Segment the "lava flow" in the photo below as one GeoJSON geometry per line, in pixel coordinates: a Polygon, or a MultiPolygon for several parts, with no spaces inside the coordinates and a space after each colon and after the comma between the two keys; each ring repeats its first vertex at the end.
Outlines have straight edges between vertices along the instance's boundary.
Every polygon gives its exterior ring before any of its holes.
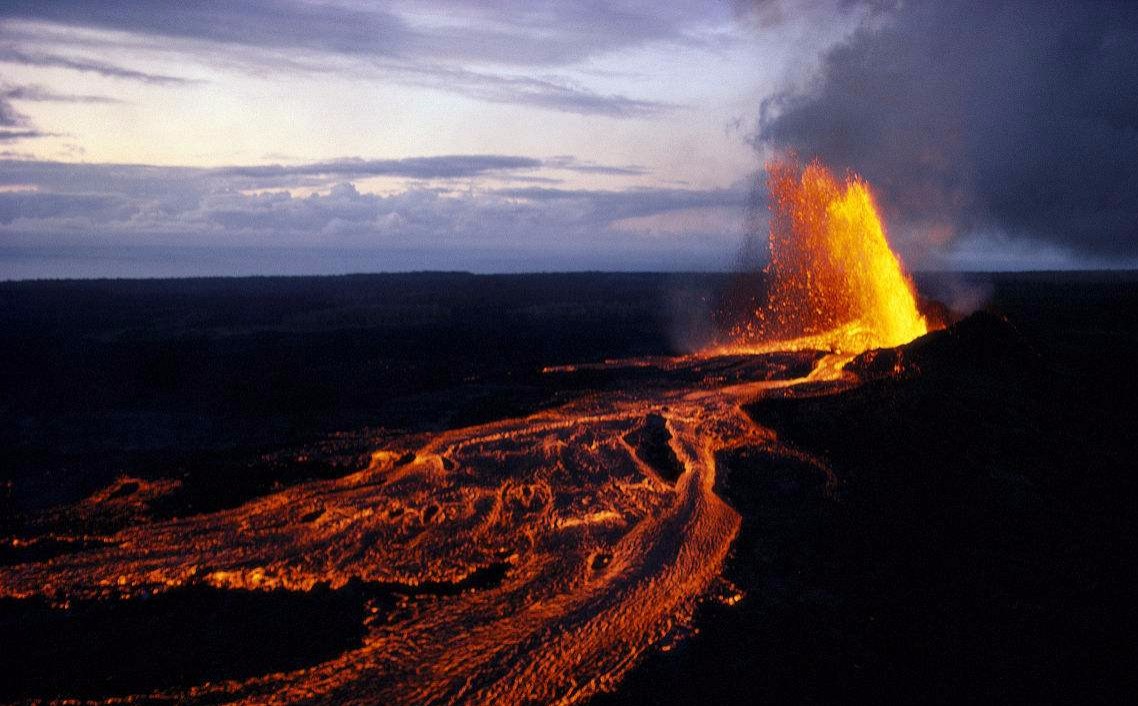
{"type": "MultiPolygon", "coordinates": [[[[800,173],[777,164],[770,171],[775,210],[771,234],[771,305],[739,339],[737,350],[787,348],[800,352],[736,355],[717,354],[608,364],[609,370],[638,369],[621,391],[594,392],[547,412],[411,439],[373,453],[370,465],[340,479],[307,482],[227,510],[166,521],[139,520],[103,536],[68,538],[86,548],[43,560],[0,567],[0,597],[45,599],[60,607],[71,601],[133,601],[194,584],[240,592],[352,590],[368,597],[361,644],[321,663],[273,673],[161,689],[132,696],[154,701],[456,704],[578,703],[615,685],[645,651],[678,634],[719,577],[741,518],[714,493],[719,453],[745,444],[784,454],[774,434],[754,422],[741,407],[771,390],[811,382],[839,390],[852,382],[819,383],[840,378],[843,353],[902,343],[926,331],[909,285],[887,245],[865,183],[854,180],[842,187],[817,164],[800,173]]],[[[120,502],[111,491],[72,507],[73,526],[97,526],[92,517],[120,502]]],[[[549,375],[574,375],[570,368],[549,375]]]]}
{"type": "MultiPolygon", "coordinates": [[[[376,451],[370,466],[343,478],[295,486],[228,511],[125,528],[97,547],[42,562],[0,567],[0,596],[47,597],[58,603],[77,600],[138,600],[185,585],[204,584],[232,591],[313,590],[320,586],[373,592],[366,635],[360,647],[311,668],[146,695],[154,700],[408,703],[573,703],[612,686],[645,650],[680,630],[719,575],[741,518],[714,493],[717,452],[742,445],[771,445],[774,435],[753,423],[740,407],[766,389],[798,383],[785,375],[814,357],[785,359],[775,356],[681,360],[659,369],[661,375],[701,378],[685,386],[589,396],[552,411],[444,433],[416,447],[376,451]],[[744,382],[720,386],[726,373],[744,382]],[[383,600],[393,593],[401,597],[393,607],[383,600]]],[[[81,522],[98,508],[75,508],[81,522]]]]}

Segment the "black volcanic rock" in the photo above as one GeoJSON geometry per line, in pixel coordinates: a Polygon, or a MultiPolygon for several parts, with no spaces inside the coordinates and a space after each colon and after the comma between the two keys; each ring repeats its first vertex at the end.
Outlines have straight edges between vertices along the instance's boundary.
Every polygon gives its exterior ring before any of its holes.
{"type": "Polygon", "coordinates": [[[0,703],[23,699],[100,698],[174,687],[186,687],[206,681],[245,677],[311,666],[360,645],[364,633],[365,597],[360,591],[317,588],[311,592],[265,591],[226,591],[204,586],[189,586],[144,599],[73,602],[59,609],[40,599],[0,599],[0,630],[4,636],[5,655],[0,668],[0,703]]]}
{"type": "Polygon", "coordinates": [[[1020,376],[1040,373],[1044,364],[1040,356],[1016,328],[1004,317],[988,311],[978,311],[946,328],[932,332],[897,348],[873,350],[862,353],[844,368],[865,380],[892,375],[910,376],[925,373],[936,376],[967,370],[970,375],[978,373],[1020,376]]]}
{"type": "Polygon", "coordinates": [[[633,447],[642,461],[658,473],[663,480],[673,484],[683,473],[684,467],[669,445],[671,435],[666,426],[665,419],[660,414],[648,414],[642,424],[625,436],[625,440],[633,447]]]}
{"type": "Polygon", "coordinates": [[[1103,434],[1116,410],[1098,406],[1080,382],[1056,371],[1014,327],[998,315],[981,312],[900,348],[867,353],[850,364],[862,383],[833,395],[817,389],[764,398],[746,407],[757,423],[775,429],[782,449],[742,449],[723,456],[719,492],[744,518],[724,575],[746,598],[732,607],[708,602],[696,617],[700,632],[666,655],[654,655],[632,673],[618,693],[597,698],[595,704],[672,703],[1127,703],[1116,687],[1128,678],[1129,664],[1122,658],[1134,628],[1127,578],[1135,568],[1132,546],[1135,489],[1127,440],[1103,434]]]}

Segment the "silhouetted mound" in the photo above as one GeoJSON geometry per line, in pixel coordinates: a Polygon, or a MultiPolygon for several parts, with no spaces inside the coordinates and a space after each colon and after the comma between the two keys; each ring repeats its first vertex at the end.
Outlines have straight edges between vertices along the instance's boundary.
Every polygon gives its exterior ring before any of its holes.
{"type": "Polygon", "coordinates": [[[660,414],[649,414],[639,427],[625,436],[625,440],[634,448],[638,457],[669,483],[674,483],[684,471],[683,466],[669,445],[671,435],[666,426],[666,420],[660,414]]]}
{"type": "Polygon", "coordinates": [[[359,586],[370,594],[386,599],[395,596],[454,596],[465,592],[498,587],[511,569],[510,563],[502,561],[477,568],[464,578],[458,581],[423,581],[416,583],[388,582],[358,582],[359,586]]]}
{"type": "Polygon", "coordinates": [[[730,608],[709,602],[696,618],[701,632],[668,654],[654,656],[630,675],[620,693],[599,698],[595,703],[985,703],[1124,702],[1118,688],[1130,668],[1123,659],[1133,628],[1126,578],[1135,567],[1131,544],[1135,490],[1130,441],[1100,433],[1112,411],[1096,405],[1080,383],[1053,370],[1009,322],[994,314],[980,313],[896,349],[867,352],[848,366],[863,382],[842,392],[772,395],[746,407],[757,423],[774,429],[786,454],[747,448],[725,455],[720,492],[744,519],[725,575],[746,597],[730,608]]]}
{"type": "Polygon", "coordinates": [[[858,375],[862,380],[897,375],[909,377],[920,374],[941,376],[957,374],[963,370],[970,376],[999,374],[1017,377],[1041,373],[1043,365],[1040,357],[1012,324],[999,315],[984,311],[978,311],[949,327],[923,336],[907,344],[894,348],[867,351],[850,362],[845,369],[858,375]]]}
{"type": "Polygon", "coordinates": [[[364,593],[351,589],[336,591],[317,589],[309,593],[228,591],[193,586],[146,599],[75,602],[65,609],[52,608],[41,600],[0,599],[0,632],[3,636],[4,656],[0,677],[0,702],[33,698],[95,698],[136,693],[289,670],[317,664],[358,646],[364,633],[364,593]]]}

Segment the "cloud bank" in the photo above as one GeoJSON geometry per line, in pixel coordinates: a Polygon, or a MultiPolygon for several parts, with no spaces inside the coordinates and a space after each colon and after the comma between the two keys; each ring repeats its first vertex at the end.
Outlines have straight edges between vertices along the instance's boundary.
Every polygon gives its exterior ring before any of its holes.
{"type": "Polygon", "coordinates": [[[637,258],[671,268],[721,266],[739,232],[723,228],[723,213],[740,213],[747,193],[743,188],[709,190],[644,188],[609,190],[497,187],[469,179],[513,179],[510,175],[540,168],[629,171],[635,168],[583,163],[566,155],[546,161],[503,155],[458,155],[397,160],[348,159],[290,166],[202,168],[67,163],[30,160],[0,160],[0,245],[11,247],[104,247],[145,246],[346,248],[418,254],[423,262],[440,253],[459,263],[468,255],[484,269],[494,269],[492,253],[542,270],[586,266],[607,269],[636,266],[637,258]],[[393,175],[410,180],[405,189],[389,195],[361,192],[349,178],[393,175]],[[321,186],[309,195],[296,195],[280,185],[304,181],[321,186]],[[629,220],[646,217],[661,219],[662,227],[627,226],[629,220]],[[674,216],[684,225],[678,232],[666,230],[674,216]]]}

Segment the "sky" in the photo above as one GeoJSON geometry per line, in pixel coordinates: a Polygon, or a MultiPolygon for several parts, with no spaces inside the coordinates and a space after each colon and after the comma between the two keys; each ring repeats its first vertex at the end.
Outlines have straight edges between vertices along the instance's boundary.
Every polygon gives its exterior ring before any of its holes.
{"type": "Polygon", "coordinates": [[[436,269],[487,272],[590,270],[719,270],[740,267],[745,238],[763,232],[763,161],[786,151],[861,174],[875,187],[894,244],[912,269],[1038,269],[1136,266],[1138,247],[1138,14],[1129,3],[972,2],[919,0],[462,1],[249,0],[237,1],[6,0],[0,4],[0,278],[323,273],[436,269]]]}

